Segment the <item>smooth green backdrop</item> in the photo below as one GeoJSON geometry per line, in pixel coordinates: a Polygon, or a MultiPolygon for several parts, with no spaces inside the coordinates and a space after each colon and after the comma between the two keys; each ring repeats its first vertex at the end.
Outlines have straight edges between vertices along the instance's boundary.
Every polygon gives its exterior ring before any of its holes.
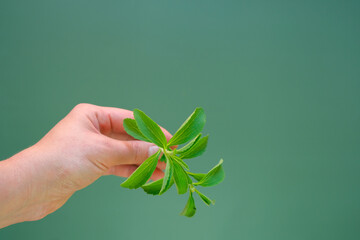
{"type": "Polygon", "coordinates": [[[111,176],[102,178],[91,186],[78,192],[58,211],[37,222],[20,223],[0,230],[0,240],[157,239],[244,239],[248,240],[311,239],[360,239],[360,1],[255,1],[64,1],[0,1],[0,159],[5,159],[35,143],[78,103],[83,102],[129,109],[140,108],[173,133],[197,105],[204,108],[208,119],[204,132],[210,134],[208,150],[201,158],[187,161],[193,170],[206,170],[223,158],[227,177],[221,185],[202,191],[217,201],[215,206],[207,207],[197,199],[198,213],[193,219],[178,216],[186,201],[186,196],[178,196],[174,190],[160,197],[148,196],[140,190],[129,190],[119,187],[123,179],[111,176]]]}

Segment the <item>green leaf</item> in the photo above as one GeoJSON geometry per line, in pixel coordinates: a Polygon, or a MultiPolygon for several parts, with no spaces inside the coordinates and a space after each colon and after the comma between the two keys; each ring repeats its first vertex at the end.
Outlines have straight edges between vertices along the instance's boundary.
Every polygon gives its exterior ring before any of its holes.
{"type": "Polygon", "coordinates": [[[172,155],[171,158],[179,164],[186,169],[189,169],[188,165],[180,158],[178,156],[174,155],[172,155]]]}
{"type": "Polygon", "coordinates": [[[165,148],[167,144],[167,141],[165,136],[160,127],[149,117],[143,112],[142,111],[138,109],[134,109],[133,114],[134,112],[134,117],[136,121],[138,127],[143,135],[147,138],[160,147],[165,148]]]}
{"type": "Polygon", "coordinates": [[[198,135],[187,144],[181,148],[180,149],[176,149],[176,154],[181,154],[185,152],[193,146],[200,138],[202,134],[200,132],[198,135]]]}
{"type": "Polygon", "coordinates": [[[121,184],[121,186],[127,188],[132,189],[136,188],[135,189],[140,187],[148,181],[152,174],[155,170],[158,162],[158,158],[160,153],[160,151],[158,151],[143,162],[132,174],[126,181],[121,184]]]}
{"type": "Polygon", "coordinates": [[[206,149],[208,140],[208,136],[206,136],[204,137],[199,139],[189,148],[185,151],[179,154],[182,159],[188,159],[192,158],[197,157],[204,153],[206,149]]]}
{"type": "Polygon", "coordinates": [[[148,183],[142,186],[143,189],[146,193],[154,195],[158,195],[161,189],[163,181],[163,177],[162,179],[159,179],[159,180],[148,183]]]}
{"type": "Polygon", "coordinates": [[[196,211],[196,209],[194,199],[191,191],[189,191],[189,197],[186,205],[182,212],[180,214],[184,216],[190,217],[194,216],[194,215],[196,211]]]}
{"type": "Polygon", "coordinates": [[[215,201],[212,200],[200,192],[196,189],[195,190],[200,197],[204,202],[206,204],[209,206],[211,204],[213,204],[214,206],[215,202],[215,201]]]}
{"type": "Polygon", "coordinates": [[[223,167],[222,168],[223,159],[221,159],[219,163],[206,174],[199,182],[193,184],[196,185],[200,185],[204,187],[213,186],[223,181],[225,175],[223,167]]]}
{"type": "MultiPolygon", "coordinates": [[[[163,182],[163,178],[149,183],[148,183],[142,186],[143,189],[146,193],[154,195],[159,195],[163,182]]],[[[170,187],[174,184],[173,178],[170,183],[171,186],[170,187]]]]}
{"type": "Polygon", "coordinates": [[[206,117],[204,112],[202,108],[196,108],[195,110],[190,116],[180,127],[168,143],[168,146],[178,145],[187,142],[192,139],[201,132],[204,126],[206,121],[206,117]]]}
{"type": "Polygon", "coordinates": [[[192,176],[192,177],[198,181],[201,181],[206,175],[207,174],[201,173],[195,173],[187,172],[187,174],[192,176]]]}
{"type": "Polygon", "coordinates": [[[164,193],[171,187],[171,178],[172,180],[174,170],[173,163],[170,159],[166,157],[166,166],[165,171],[164,178],[161,189],[159,195],[163,194],[164,193]]]}
{"type": "Polygon", "coordinates": [[[187,192],[188,186],[188,177],[185,171],[184,170],[178,163],[174,162],[173,164],[174,168],[174,181],[175,181],[178,192],[178,194],[183,194],[187,192]]]}
{"type": "Polygon", "coordinates": [[[141,141],[151,142],[150,140],[143,135],[139,129],[135,120],[134,119],[126,118],[125,120],[124,118],[123,125],[125,130],[128,134],[136,139],[143,140],[141,141]]]}

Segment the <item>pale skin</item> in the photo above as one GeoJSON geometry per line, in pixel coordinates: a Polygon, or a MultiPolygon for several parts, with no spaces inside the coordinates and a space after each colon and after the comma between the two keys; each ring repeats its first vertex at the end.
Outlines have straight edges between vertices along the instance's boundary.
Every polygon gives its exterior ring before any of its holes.
{"type": "MultiPolygon", "coordinates": [[[[133,118],[132,112],[124,109],[97,106],[89,104],[79,104],[38,142],[34,145],[20,152],[7,160],[0,161],[0,228],[24,221],[33,221],[41,219],[60,208],[75,192],[86,187],[102,176],[107,175],[114,175],[122,177],[129,177],[134,170],[150,155],[157,151],[157,147],[153,144],[136,140],[126,133],[122,123],[124,118],[133,118]]],[[[151,178],[155,180],[162,178],[165,166],[164,162],[159,162],[156,169],[151,178]]],[[[168,140],[172,137],[166,130],[162,129],[168,140]]]]}

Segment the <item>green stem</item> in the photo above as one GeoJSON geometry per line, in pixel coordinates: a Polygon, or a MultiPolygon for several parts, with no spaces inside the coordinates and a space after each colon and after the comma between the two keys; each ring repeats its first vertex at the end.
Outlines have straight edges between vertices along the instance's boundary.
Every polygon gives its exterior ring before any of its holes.
{"type": "MultiPolygon", "coordinates": [[[[175,151],[167,150],[165,148],[161,148],[161,150],[167,159],[168,157],[169,161],[171,158],[169,158],[170,153],[172,155],[176,154],[175,151]]],[[[189,188],[191,192],[193,192],[197,191],[194,185],[192,184],[194,183],[189,183],[189,188]]],[[[183,168],[180,163],[179,165],[183,168]]],[[[187,174],[188,176],[190,175],[188,174],[187,174]]],[[[186,170],[185,172],[187,173],[186,170]]]]}

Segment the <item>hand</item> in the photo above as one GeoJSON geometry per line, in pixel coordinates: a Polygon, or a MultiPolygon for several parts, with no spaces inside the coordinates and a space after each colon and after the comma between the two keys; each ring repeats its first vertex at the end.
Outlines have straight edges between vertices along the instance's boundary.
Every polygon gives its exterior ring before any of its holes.
{"type": "MultiPolygon", "coordinates": [[[[133,118],[132,112],[127,110],[107,107],[103,107],[87,104],[79,104],[47,134],[35,145],[0,163],[0,228],[17,222],[38,220],[60,208],[70,197],[74,192],[87,186],[102,176],[111,174],[122,177],[127,177],[149,156],[159,150],[155,145],[145,142],[135,140],[125,133],[122,123],[124,118],[133,118]]],[[[159,162],[157,168],[152,176],[153,181],[162,178],[165,166],[164,162],[159,162]]],[[[166,138],[170,139],[171,135],[163,128],[166,138]]]]}

